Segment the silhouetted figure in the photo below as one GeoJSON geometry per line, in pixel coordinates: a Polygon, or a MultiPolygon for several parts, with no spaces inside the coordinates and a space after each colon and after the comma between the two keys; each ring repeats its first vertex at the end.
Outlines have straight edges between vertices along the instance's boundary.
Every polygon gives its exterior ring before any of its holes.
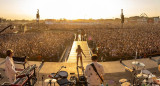
{"type": "Polygon", "coordinates": [[[84,41],[85,35],[84,37],[85,33],[85,32],[82,28],[81,33],[81,41],[84,41]]]}
{"type": "Polygon", "coordinates": [[[122,24],[121,28],[123,28],[124,19],[123,10],[122,8],[121,10],[121,24],[122,24]]]}
{"type": "Polygon", "coordinates": [[[79,44],[77,50],[76,48],[77,56],[77,67],[78,65],[79,58],[80,58],[82,69],[83,67],[82,56],[82,52],[84,56],[86,57],[84,53],[83,52],[83,50],[82,50],[80,45],[79,44]]]}

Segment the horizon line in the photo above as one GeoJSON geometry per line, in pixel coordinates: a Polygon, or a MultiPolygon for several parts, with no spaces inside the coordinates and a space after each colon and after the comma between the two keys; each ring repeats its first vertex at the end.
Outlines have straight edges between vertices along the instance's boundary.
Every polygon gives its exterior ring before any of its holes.
{"type": "MultiPolygon", "coordinates": [[[[60,19],[65,20],[93,20],[106,19],[120,19],[120,17],[113,17],[111,18],[80,18],[74,19],[60,18],[48,18],[42,19],[44,18],[41,19],[40,17],[40,20],[45,20],[49,19],[62,20],[60,19]]],[[[36,20],[36,18],[34,19],[9,19],[4,17],[0,17],[0,18],[8,20],[36,20]]],[[[160,16],[156,15],[158,16],[147,16],[148,18],[159,17],[160,17],[160,16]]],[[[140,16],[131,16],[127,17],[123,17],[125,18],[136,17],[142,17],[140,16]]]]}

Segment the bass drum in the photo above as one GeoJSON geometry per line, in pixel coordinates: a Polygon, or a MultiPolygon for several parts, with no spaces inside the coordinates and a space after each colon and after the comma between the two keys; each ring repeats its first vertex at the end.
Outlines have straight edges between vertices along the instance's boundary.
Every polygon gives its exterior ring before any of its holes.
{"type": "Polygon", "coordinates": [[[67,78],[68,77],[68,73],[65,71],[61,71],[59,73],[58,71],[58,75],[61,77],[59,78],[67,78]]]}

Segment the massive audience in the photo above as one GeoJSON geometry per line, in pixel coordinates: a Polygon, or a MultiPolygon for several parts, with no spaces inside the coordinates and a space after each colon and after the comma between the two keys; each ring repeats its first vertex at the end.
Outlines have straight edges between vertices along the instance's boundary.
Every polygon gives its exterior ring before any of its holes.
{"type": "MultiPolygon", "coordinates": [[[[92,44],[93,47],[94,45],[93,51],[94,53],[98,53],[98,54],[100,58],[101,56],[100,61],[115,60],[122,59],[126,59],[141,58],[149,56],[149,55],[158,54],[160,53],[160,25],[156,24],[131,24],[127,23],[129,24],[125,24],[124,28],[119,28],[100,28],[86,29],[86,31],[89,37],[89,39],[93,39],[88,41],[92,44]]],[[[111,24],[111,26],[113,25],[114,27],[114,24],[111,24]]]]}
{"type": "MultiPolygon", "coordinates": [[[[9,48],[14,50],[15,54],[15,56],[22,56],[26,55],[27,56],[32,57],[32,60],[37,60],[37,58],[44,58],[50,61],[58,61],[58,60],[64,49],[66,45],[66,43],[68,43],[72,44],[72,42],[74,38],[73,32],[71,31],[63,31],[64,30],[68,29],[76,31],[79,29],[83,29],[86,32],[87,36],[87,40],[89,45],[93,51],[93,53],[97,53],[100,57],[99,61],[107,61],[123,59],[132,59],[136,57],[139,58],[143,58],[153,54],[160,54],[160,34],[159,36],[160,30],[160,24],[137,23],[125,23],[123,28],[121,28],[121,24],[118,22],[103,23],[101,22],[102,23],[84,24],[80,23],[70,24],[60,24],[56,23],[52,25],[46,25],[42,28],[46,28],[46,31],[44,31],[34,32],[30,31],[26,33],[8,34],[1,34],[0,37],[0,57],[4,57],[5,51],[5,50],[9,48]],[[53,32],[52,29],[61,29],[62,31],[58,31],[53,32]]],[[[29,24],[33,27],[31,28],[29,25],[29,29],[31,29],[35,28],[35,25],[29,24]]],[[[40,25],[40,27],[42,26],[44,25],[40,25]]]]}
{"type": "Polygon", "coordinates": [[[67,45],[67,43],[71,43],[73,40],[73,33],[71,32],[66,32],[62,31],[58,32],[49,31],[46,31],[42,32],[30,32],[26,33],[8,34],[1,34],[0,37],[0,57],[4,57],[5,55],[5,51],[8,49],[13,49],[14,51],[15,56],[19,57],[24,56],[28,56],[30,60],[40,60],[44,59],[46,61],[58,61],[58,60],[65,49],[67,45]]]}

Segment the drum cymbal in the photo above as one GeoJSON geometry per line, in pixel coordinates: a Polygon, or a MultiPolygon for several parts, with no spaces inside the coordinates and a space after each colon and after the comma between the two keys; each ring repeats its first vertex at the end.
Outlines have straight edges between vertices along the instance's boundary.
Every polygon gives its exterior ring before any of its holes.
{"type": "Polygon", "coordinates": [[[146,74],[137,74],[137,76],[136,74],[137,78],[147,78],[149,76],[146,74]]]}
{"type": "Polygon", "coordinates": [[[55,79],[49,79],[45,79],[44,83],[45,81],[46,83],[50,82],[50,80],[52,81],[51,82],[55,83],[57,80],[55,79]]]}
{"type": "Polygon", "coordinates": [[[133,61],[132,64],[133,65],[141,67],[144,67],[146,65],[143,63],[141,63],[137,61],[133,61]]]}
{"type": "Polygon", "coordinates": [[[127,82],[127,79],[120,79],[119,82],[122,83],[127,82]]]}
{"type": "Polygon", "coordinates": [[[142,70],[142,73],[146,74],[150,75],[148,74],[153,74],[148,70],[142,70]]]}
{"type": "Polygon", "coordinates": [[[125,83],[121,84],[121,86],[130,86],[132,84],[128,82],[123,82],[125,83]]]}
{"type": "Polygon", "coordinates": [[[135,65],[139,63],[138,61],[133,61],[132,64],[135,65]]]}

